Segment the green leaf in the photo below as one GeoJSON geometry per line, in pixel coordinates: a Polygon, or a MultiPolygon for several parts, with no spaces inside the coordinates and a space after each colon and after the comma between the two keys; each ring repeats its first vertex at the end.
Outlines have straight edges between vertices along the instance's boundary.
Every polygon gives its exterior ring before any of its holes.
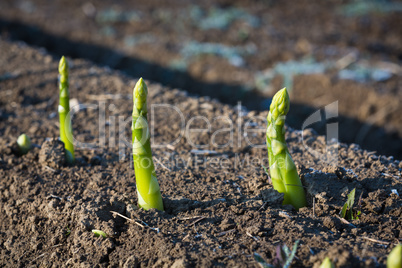
{"type": "Polygon", "coordinates": [[[288,256],[287,260],[284,266],[282,267],[286,268],[289,268],[295,256],[299,242],[301,241],[297,240],[294,245],[292,251],[288,256]]]}
{"type": "Polygon", "coordinates": [[[259,254],[255,253],[253,254],[254,258],[259,264],[262,268],[271,268],[278,267],[289,268],[295,256],[299,242],[301,241],[297,240],[294,245],[292,249],[292,251],[285,245],[281,246],[283,247],[278,246],[277,248],[276,265],[271,265],[266,262],[259,254]]]}
{"type": "Polygon", "coordinates": [[[348,199],[347,201],[348,207],[350,210],[353,206],[355,198],[355,187],[348,195],[348,199]]]}
{"type": "Polygon", "coordinates": [[[269,172],[267,168],[267,166],[266,168],[263,164],[262,166],[266,174],[269,176],[269,172]]]}
{"type": "Polygon", "coordinates": [[[359,215],[361,214],[357,212],[357,216],[354,218],[354,214],[352,209],[354,204],[355,198],[355,188],[348,194],[348,198],[343,207],[340,213],[340,216],[345,219],[350,220],[357,219],[358,214],[359,215]]]}
{"type": "Polygon", "coordinates": [[[262,268],[272,268],[275,267],[267,263],[266,262],[258,253],[254,253],[253,255],[255,260],[257,261],[262,268]]]}
{"type": "Polygon", "coordinates": [[[359,219],[360,214],[361,216],[361,211],[357,211],[356,216],[353,218],[357,220],[358,219],[359,219]]]}
{"type": "Polygon", "coordinates": [[[291,254],[291,252],[288,246],[287,245],[283,245],[282,247],[282,251],[286,254],[284,254],[286,261],[288,258],[291,254]]]}
{"type": "Polygon", "coordinates": [[[342,218],[346,218],[346,214],[348,207],[347,203],[346,201],[341,211],[340,215],[342,218]]]}
{"type": "Polygon", "coordinates": [[[71,234],[71,231],[69,227],[66,227],[66,230],[65,235],[68,236],[71,234]]]}

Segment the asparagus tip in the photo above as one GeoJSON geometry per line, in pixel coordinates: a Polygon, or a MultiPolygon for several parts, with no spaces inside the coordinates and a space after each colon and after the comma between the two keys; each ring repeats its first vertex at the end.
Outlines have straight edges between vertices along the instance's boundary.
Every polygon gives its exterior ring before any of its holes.
{"type": "Polygon", "coordinates": [[[329,257],[326,257],[322,263],[319,268],[333,268],[335,267],[333,263],[331,261],[329,257]]]}
{"type": "Polygon", "coordinates": [[[134,96],[133,100],[137,109],[140,110],[144,108],[144,105],[146,108],[146,102],[148,91],[147,86],[142,78],[143,77],[141,77],[136,84],[133,91],[133,96],[134,96]]]}
{"type": "Polygon", "coordinates": [[[107,238],[108,236],[106,233],[101,230],[98,230],[94,229],[93,228],[92,233],[94,233],[96,237],[102,236],[103,238],[107,238]]]}
{"type": "Polygon", "coordinates": [[[17,142],[20,151],[22,154],[26,154],[31,148],[32,145],[31,142],[30,138],[25,134],[22,134],[18,137],[17,142]]]}
{"type": "Polygon", "coordinates": [[[66,72],[68,68],[68,64],[65,58],[65,56],[62,56],[59,63],[59,73],[63,74],[66,73],[66,72]]]}
{"type": "Polygon", "coordinates": [[[147,86],[144,81],[142,77],[141,77],[136,84],[134,90],[134,96],[138,98],[143,98],[147,96],[148,92],[147,86]]]}
{"type": "Polygon", "coordinates": [[[387,261],[387,268],[402,267],[402,244],[398,244],[398,245],[394,247],[388,256],[387,261]]]}
{"type": "Polygon", "coordinates": [[[285,115],[288,113],[290,106],[289,96],[286,87],[277,92],[274,96],[271,104],[270,109],[274,118],[277,118],[278,116],[285,115]]]}

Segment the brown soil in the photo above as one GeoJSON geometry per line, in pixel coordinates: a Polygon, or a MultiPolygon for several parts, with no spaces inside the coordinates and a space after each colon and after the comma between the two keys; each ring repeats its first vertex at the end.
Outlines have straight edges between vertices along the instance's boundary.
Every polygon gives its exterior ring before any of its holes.
{"type": "Polygon", "coordinates": [[[300,243],[293,267],[318,267],[325,256],[329,256],[337,267],[385,267],[386,257],[393,245],[402,241],[402,199],[391,190],[402,193],[401,169],[402,162],[361,149],[356,145],[337,144],[327,145],[324,137],[309,129],[300,132],[287,127],[287,140],[307,193],[309,206],[296,211],[288,206],[281,206],[281,197],[273,190],[261,165],[266,165],[267,154],[264,136],[266,112],[250,111],[225,105],[205,97],[190,97],[187,93],[149,82],[149,105],[174,104],[184,115],[184,127],[178,113],[160,107],[150,111],[153,141],[153,151],[166,211],[144,211],[136,207],[135,179],[129,147],[132,104],[130,95],[136,80],[119,72],[97,66],[83,60],[70,60],[70,95],[80,103],[80,110],[73,115],[74,135],[78,142],[88,143],[77,147],[75,165],[67,166],[58,156],[58,143],[57,92],[57,58],[23,44],[0,40],[0,217],[0,266],[13,267],[209,267],[213,266],[242,267],[259,267],[252,254],[258,253],[269,263],[274,263],[276,247],[284,243],[290,247],[299,239],[300,243]],[[360,219],[345,223],[338,216],[347,194],[356,187],[356,203],[361,195],[360,219]],[[11,149],[19,133],[27,133],[36,145],[28,154],[18,157],[11,149]],[[191,142],[214,151],[201,155],[191,150],[198,149],[191,142]],[[191,132],[186,130],[204,129],[208,127],[200,115],[211,122],[211,131],[191,132]],[[103,230],[109,237],[94,237],[93,229],[103,230]],[[169,146],[156,146],[173,142],[183,130],[185,135],[169,146]],[[233,138],[226,131],[215,132],[226,128],[233,128],[233,138]],[[335,156],[330,165],[323,156],[335,156]],[[102,117],[106,118],[106,126],[100,124],[102,117]]]}
{"type": "MultiPolygon", "coordinates": [[[[402,50],[401,13],[396,9],[392,12],[381,12],[381,8],[389,4],[397,5],[399,1],[368,1],[381,5],[370,12],[350,16],[341,10],[358,1],[346,0],[307,0],[295,1],[289,0],[187,1],[180,0],[158,1],[85,1],[75,0],[50,2],[45,0],[25,1],[4,0],[0,4],[0,32],[4,39],[20,40],[45,48],[59,57],[65,55],[75,58],[82,58],[123,71],[135,77],[141,76],[174,88],[180,88],[199,95],[217,98],[222,102],[234,105],[239,101],[250,110],[267,110],[269,99],[277,89],[287,84],[278,76],[270,84],[257,89],[255,74],[272,68],[280,62],[313,58],[319,62],[340,60],[352,54],[358,62],[364,62],[370,67],[387,65],[395,69],[392,77],[383,81],[368,80],[363,83],[339,79],[337,70],[330,69],[320,74],[300,75],[295,77],[293,84],[291,119],[288,123],[296,129],[300,129],[308,116],[319,108],[338,100],[340,140],[349,143],[357,143],[363,148],[402,159],[402,117],[401,70],[402,50]],[[231,48],[247,48],[256,52],[243,55],[244,64],[232,64],[225,58],[214,55],[201,55],[192,57],[185,67],[178,68],[183,62],[183,50],[189,42],[221,44],[231,48]],[[218,12],[231,16],[224,11],[242,11],[223,28],[201,28],[201,20],[218,12]]],[[[312,126],[321,134],[325,134],[324,124],[312,126]]]]}

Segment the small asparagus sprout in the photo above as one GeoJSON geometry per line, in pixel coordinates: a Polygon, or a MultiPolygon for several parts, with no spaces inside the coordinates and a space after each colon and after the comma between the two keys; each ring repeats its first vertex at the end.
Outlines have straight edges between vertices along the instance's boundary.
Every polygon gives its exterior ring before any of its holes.
{"type": "Polygon", "coordinates": [[[133,93],[133,100],[134,104],[133,108],[132,135],[133,157],[136,180],[138,199],[138,203],[140,207],[146,210],[153,208],[163,211],[164,210],[163,203],[158,182],[156,176],[152,155],[150,143],[150,135],[147,117],[147,98],[148,90],[146,84],[141,77],[135,86],[133,93]]]}
{"type": "Polygon", "coordinates": [[[387,261],[387,268],[402,268],[402,244],[400,244],[395,247],[394,247],[388,256],[387,261]]]}
{"type": "Polygon", "coordinates": [[[329,257],[326,257],[322,263],[319,268],[335,268],[334,264],[331,261],[329,257]]]}
{"type": "Polygon", "coordinates": [[[63,55],[59,63],[59,87],[60,91],[58,113],[59,113],[60,129],[60,140],[64,143],[66,154],[66,159],[68,163],[73,163],[75,159],[74,152],[74,146],[72,142],[73,140],[71,121],[70,115],[69,98],[69,93],[68,70],[68,63],[63,55]]]}
{"type": "Polygon", "coordinates": [[[19,154],[23,155],[27,153],[32,147],[31,141],[29,137],[25,134],[21,134],[18,138],[17,140],[18,150],[19,154]]]}
{"type": "Polygon", "coordinates": [[[268,126],[266,136],[271,178],[274,189],[281,193],[284,193],[284,199],[283,204],[291,204],[297,209],[306,206],[306,200],[304,190],[299,177],[296,167],[288,150],[285,139],[285,129],[284,127],[286,115],[289,110],[289,97],[286,88],[284,88],[277,92],[273,98],[267,118],[268,122],[268,126]]]}
{"type": "Polygon", "coordinates": [[[361,214],[361,211],[353,209],[353,207],[355,200],[355,188],[348,194],[348,198],[343,207],[340,213],[340,216],[345,219],[348,220],[354,220],[359,219],[359,215],[361,214]]]}
{"type": "Polygon", "coordinates": [[[292,262],[295,257],[298,245],[300,241],[298,240],[297,240],[294,245],[292,249],[292,252],[286,245],[280,246],[282,245],[278,245],[276,249],[276,257],[274,260],[274,264],[272,265],[267,263],[258,253],[254,253],[254,258],[262,268],[273,268],[277,267],[288,268],[290,267],[292,262]]]}
{"type": "Polygon", "coordinates": [[[100,230],[93,229],[92,232],[93,233],[94,233],[96,237],[98,237],[102,236],[103,238],[107,238],[108,236],[106,233],[100,230]]]}

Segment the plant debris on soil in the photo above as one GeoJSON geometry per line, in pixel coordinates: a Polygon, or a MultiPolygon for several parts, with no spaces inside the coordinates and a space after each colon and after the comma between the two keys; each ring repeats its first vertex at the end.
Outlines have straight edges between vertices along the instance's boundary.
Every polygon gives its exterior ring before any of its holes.
{"type": "Polygon", "coordinates": [[[266,112],[248,111],[241,106],[233,107],[206,97],[191,96],[183,91],[148,82],[152,142],[157,174],[164,201],[165,211],[138,209],[130,142],[132,101],[131,96],[133,87],[137,79],[84,60],[70,60],[70,95],[74,111],[73,124],[77,161],[72,165],[66,165],[61,156],[58,127],[57,59],[44,52],[21,43],[0,40],[0,138],[0,266],[13,267],[77,267],[209,267],[213,266],[242,267],[260,267],[254,256],[256,252],[266,263],[274,263],[278,246],[286,245],[289,249],[299,240],[293,266],[298,267],[318,267],[327,255],[337,267],[385,267],[386,258],[392,247],[402,241],[402,185],[401,176],[402,162],[361,149],[357,144],[327,143],[324,136],[317,135],[311,128],[300,131],[287,127],[286,137],[290,152],[296,164],[308,197],[308,206],[297,211],[290,206],[281,206],[283,196],[273,190],[263,166],[268,166],[265,142],[266,112]],[[348,196],[353,189],[361,196],[358,219],[347,221],[338,216],[348,196]],[[32,150],[23,156],[14,155],[12,145],[21,133],[27,133],[34,145],[32,150]],[[106,235],[95,235],[94,230],[106,235]]]}

